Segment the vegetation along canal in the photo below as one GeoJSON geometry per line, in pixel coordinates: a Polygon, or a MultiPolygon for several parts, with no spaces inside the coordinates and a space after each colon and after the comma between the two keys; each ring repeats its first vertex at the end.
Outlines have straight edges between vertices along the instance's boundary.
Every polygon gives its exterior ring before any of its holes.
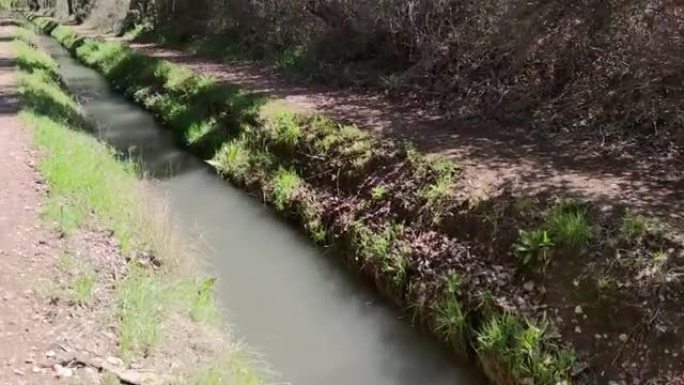
{"type": "Polygon", "coordinates": [[[158,180],[169,196],[172,212],[189,232],[198,230],[209,249],[210,263],[219,281],[218,293],[220,302],[232,311],[228,318],[254,349],[265,355],[279,381],[301,385],[340,384],[396,385],[407,384],[484,384],[473,368],[455,363],[438,345],[416,331],[392,309],[376,300],[376,296],[345,272],[344,268],[272,215],[268,209],[216,176],[204,163],[176,147],[170,135],[156,124],[152,116],[111,91],[105,80],[93,70],[78,63],[52,38],[41,36],[40,44],[58,61],[64,82],[79,99],[100,136],[120,151],[130,151],[142,157],[144,170],[158,180]]]}

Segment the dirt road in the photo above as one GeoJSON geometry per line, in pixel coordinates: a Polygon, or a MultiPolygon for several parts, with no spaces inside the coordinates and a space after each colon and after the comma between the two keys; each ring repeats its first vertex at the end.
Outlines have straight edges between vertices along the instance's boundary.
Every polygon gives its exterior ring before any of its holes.
{"type": "Polygon", "coordinates": [[[51,350],[46,341],[55,341],[55,331],[43,318],[43,303],[38,294],[46,286],[47,271],[55,264],[58,252],[55,246],[59,241],[54,234],[44,229],[39,217],[40,205],[45,196],[43,185],[37,172],[34,168],[35,155],[30,146],[30,133],[20,122],[18,116],[19,102],[17,98],[11,44],[13,25],[7,18],[0,20],[0,324],[0,384],[49,384],[58,381],[51,369],[43,367],[45,352],[51,350]]]}

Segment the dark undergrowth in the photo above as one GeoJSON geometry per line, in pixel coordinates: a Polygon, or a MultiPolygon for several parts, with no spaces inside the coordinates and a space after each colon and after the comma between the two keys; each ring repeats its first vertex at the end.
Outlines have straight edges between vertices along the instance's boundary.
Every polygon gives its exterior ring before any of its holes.
{"type": "Polygon", "coordinates": [[[641,350],[644,341],[662,341],[661,325],[666,324],[670,341],[681,341],[682,335],[676,323],[682,319],[676,310],[682,302],[677,272],[682,263],[681,248],[660,235],[645,218],[634,216],[619,207],[600,208],[578,201],[553,197],[514,197],[505,194],[479,203],[457,198],[454,187],[459,177],[458,166],[442,158],[425,156],[390,141],[378,139],[352,126],[339,125],[322,116],[292,111],[275,101],[229,87],[177,65],[142,55],[118,43],[76,36],[75,32],[47,18],[30,17],[45,32],[52,35],[83,62],[99,70],[120,91],[155,114],[177,136],[178,142],[208,161],[225,177],[258,195],[282,215],[298,223],[315,243],[329,246],[401,308],[457,352],[477,358],[487,375],[498,384],[557,384],[565,381],[588,382],[595,378],[615,378],[626,371],[631,378],[670,378],[667,369],[677,358],[641,350]],[[637,362],[643,370],[635,374],[622,367],[637,362]],[[663,318],[650,319],[655,308],[663,318]],[[610,318],[624,313],[622,323],[610,318]],[[639,339],[632,332],[638,326],[639,339]]]}

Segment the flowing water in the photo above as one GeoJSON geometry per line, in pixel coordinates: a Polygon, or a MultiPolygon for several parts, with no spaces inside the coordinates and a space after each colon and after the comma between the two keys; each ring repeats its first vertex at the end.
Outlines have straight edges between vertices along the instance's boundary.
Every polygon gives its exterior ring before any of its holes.
{"type": "Polygon", "coordinates": [[[217,294],[220,306],[227,309],[227,317],[252,348],[262,354],[276,375],[277,382],[299,385],[411,385],[419,384],[442,385],[467,385],[484,383],[471,367],[458,364],[433,341],[415,330],[393,309],[377,299],[374,293],[348,273],[342,266],[272,214],[270,210],[220,178],[201,161],[176,147],[170,135],[155,123],[151,115],[110,90],[105,80],[94,71],[78,63],[53,39],[42,35],[40,43],[57,61],[66,84],[78,98],[100,137],[121,151],[130,151],[142,157],[144,170],[161,181],[161,186],[168,194],[172,213],[188,232],[199,232],[209,247],[211,273],[218,278],[217,294]]]}

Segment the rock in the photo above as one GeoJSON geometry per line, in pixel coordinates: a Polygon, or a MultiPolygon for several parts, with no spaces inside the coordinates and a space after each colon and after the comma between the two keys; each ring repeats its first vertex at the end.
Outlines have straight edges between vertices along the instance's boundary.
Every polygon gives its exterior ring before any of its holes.
{"type": "Polygon", "coordinates": [[[13,373],[16,375],[20,376],[24,376],[26,374],[21,370],[17,369],[13,369],[13,373]]]}
{"type": "Polygon", "coordinates": [[[583,310],[581,306],[579,305],[578,304],[575,308],[575,314],[583,314],[583,310]]]}
{"type": "Polygon", "coordinates": [[[613,210],[613,206],[611,205],[602,205],[600,209],[601,212],[603,213],[607,213],[612,211],[613,210]]]}
{"type": "Polygon", "coordinates": [[[107,362],[112,365],[122,367],[124,366],[123,360],[117,357],[116,357],[111,356],[107,357],[107,362]]]}
{"type": "Polygon", "coordinates": [[[628,337],[627,335],[623,333],[624,334],[620,334],[618,338],[619,338],[619,340],[623,342],[627,342],[628,341],[628,337]]]}
{"type": "Polygon", "coordinates": [[[32,372],[34,373],[38,373],[42,372],[42,369],[41,368],[37,366],[33,366],[32,368],[32,372]]]}
{"type": "Polygon", "coordinates": [[[575,329],[575,333],[580,334],[582,333],[582,329],[578,326],[576,326],[575,329]]]}
{"type": "Polygon", "coordinates": [[[49,350],[45,352],[45,356],[48,357],[55,357],[56,355],[56,354],[53,350],[49,350]]]}
{"type": "Polygon", "coordinates": [[[530,292],[534,290],[534,286],[535,286],[533,281],[529,281],[525,283],[524,283],[523,287],[525,291],[526,291],[530,292]]]}
{"type": "Polygon", "coordinates": [[[53,370],[55,371],[55,376],[56,376],[60,378],[65,378],[73,376],[73,370],[70,368],[64,367],[61,365],[57,364],[53,366],[53,370]]]}

